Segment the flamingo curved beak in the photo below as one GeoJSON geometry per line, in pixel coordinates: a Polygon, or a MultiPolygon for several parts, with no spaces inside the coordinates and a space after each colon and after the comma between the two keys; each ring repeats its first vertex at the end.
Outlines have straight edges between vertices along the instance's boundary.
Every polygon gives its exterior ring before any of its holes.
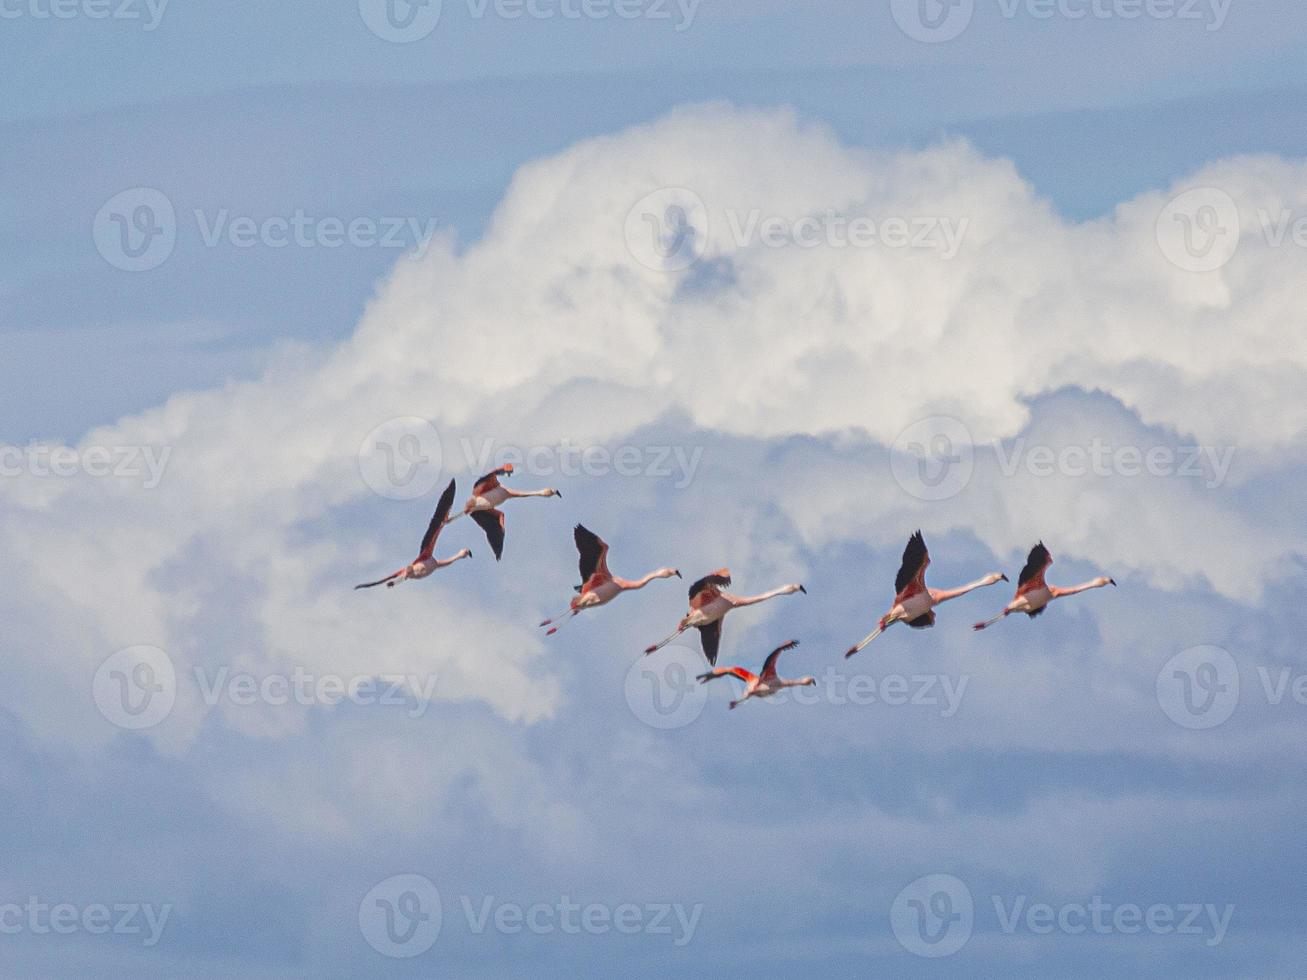
{"type": "Polygon", "coordinates": [[[1116,587],[1118,585],[1117,584],[1114,579],[1109,578],[1109,581],[1112,586],[1116,587]]]}
{"type": "Polygon", "coordinates": [[[1010,580],[1006,574],[1001,574],[1001,580],[1005,582],[1010,582],[1010,580]]]}
{"type": "Polygon", "coordinates": [[[799,591],[806,595],[807,591],[805,587],[801,584],[799,586],[799,591]]]}
{"type": "Polygon", "coordinates": [[[683,577],[682,576],[679,570],[674,570],[675,575],[678,579],[683,577]]]}

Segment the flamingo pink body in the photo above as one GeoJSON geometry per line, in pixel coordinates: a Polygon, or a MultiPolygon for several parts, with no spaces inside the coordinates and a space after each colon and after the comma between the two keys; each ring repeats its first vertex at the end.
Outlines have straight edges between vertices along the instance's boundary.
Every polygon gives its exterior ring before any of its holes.
{"type": "Polygon", "coordinates": [[[422,541],[418,557],[410,564],[383,579],[354,586],[356,590],[374,587],[383,584],[390,588],[403,581],[421,579],[429,576],[437,570],[448,566],[459,560],[472,557],[471,551],[465,548],[448,559],[439,559],[434,556],[434,551],[440,531],[447,522],[455,491],[455,482],[452,478],[438,503],[422,541]]]}
{"type": "Polygon", "coordinates": [[[1025,613],[1032,619],[1041,614],[1051,601],[1109,585],[1116,586],[1116,582],[1111,577],[1101,577],[1074,587],[1062,588],[1045,584],[1045,573],[1054,560],[1041,540],[1030,552],[1025,566],[1019,576],[1017,589],[1014,598],[999,615],[990,620],[974,624],[973,629],[981,631],[1013,613],[1025,613]]]}
{"type": "Polygon", "coordinates": [[[501,484],[498,478],[510,476],[514,470],[512,464],[507,464],[479,478],[474,485],[472,495],[465,504],[462,513],[447,517],[446,524],[464,515],[470,516],[482,529],[498,562],[502,557],[505,532],[505,517],[499,506],[511,499],[529,497],[561,497],[560,491],[550,488],[532,491],[515,491],[501,484]]]}
{"type": "Polygon", "coordinates": [[[564,618],[574,616],[585,610],[605,605],[623,593],[641,589],[654,580],[680,576],[680,572],[672,568],[663,568],[650,573],[638,580],[629,580],[611,574],[607,565],[608,544],[579,523],[574,529],[574,539],[580,557],[579,565],[582,584],[577,587],[578,595],[571,600],[568,611],[542,621],[539,626],[548,628],[546,635],[552,635],[558,630],[564,618]]]}
{"type": "Polygon", "coordinates": [[[777,597],[807,591],[801,584],[786,585],[756,596],[743,597],[724,592],[723,587],[732,584],[729,569],[723,568],[695,582],[689,589],[690,609],[686,616],[681,619],[675,632],[645,650],[646,655],[651,654],[669,643],[687,629],[696,627],[700,632],[702,649],[711,666],[715,664],[720,643],[721,625],[726,615],[734,609],[761,603],[777,597]]]}
{"type": "Polygon", "coordinates": [[[730,702],[729,708],[733,709],[751,697],[766,698],[788,688],[817,685],[816,678],[809,676],[797,679],[787,679],[779,677],[776,670],[777,660],[780,654],[798,646],[798,641],[793,640],[771,651],[760,674],[755,675],[739,666],[716,668],[697,677],[703,683],[723,676],[735,676],[746,684],[741,697],[730,702]]]}
{"type": "Polygon", "coordinates": [[[845,653],[846,658],[857,654],[890,626],[901,621],[916,629],[930,628],[935,624],[935,607],[950,600],[1007,579],[1002,573],[991,573],[976,581],[952,590],[931,589],[925,583],[925,572],[930,563],[929,552],[919,529],[909,539],[896,580],[896,596],[890,610],[879,620],[875,630],[845,653]]]}

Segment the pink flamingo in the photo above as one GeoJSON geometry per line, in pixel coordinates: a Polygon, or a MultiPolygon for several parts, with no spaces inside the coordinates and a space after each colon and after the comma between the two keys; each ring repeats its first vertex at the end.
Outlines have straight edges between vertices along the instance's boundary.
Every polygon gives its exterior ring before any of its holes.
{"type": "Polygon", "coordinates": [[[383,579],[354,586],[355,590],[374,587],[383,584],[392,589],[400,581],[425,578],[440,568],[446,567],[461,559],[472,557],[472,552],[465,548],[449,559],[435,559],[434,552],[436,541],[451,509],[455,493],[455,481],[451,480],[439,501],[421,544],[419,555],[412,563],[383,579]]]}
{"type": "Polygon", "coordinates": [[[637,580],[628,580],[611,574],[606,562],[609,545],[581,524],[574,527],[574,541],[579,554],[579,567],[582,584],[575,587],[578,595],[571,600],[568,611],[541,622],[540,627],[550,626],[546,635],[555,634],[561,625],[552,625],[557,621],[573,617],[583,610],[605,605],[624,592],[642,589],[653,580],[681,576],[678,570],[671,568],[662,568],[652,572],[637,580]]]}
{"type": "Polygon", "coordinates": [[[786,688],[806,686],[815,686],[817,682],[814,677],[808,676],[794,680],[780,678],[776,671],[776,664],[780,654],[799,645],[797,640],[792,640],[772,651],[766,659],[761,674],[757,676],[738,666],[717,668],[698,676],[698,680],[703,683],[723,676],[734,676],[745,682],[745,688],[739,699],[731,701],[729,707],[733,709],[751,697],[765,698],[773,695],[786,688]]]}
{"type": "Polygon", "coordinates": [[[802,584],[789,584],[754,597],[738,597],[721,590],[732,583],[729,569],[723,568],[693,583],[689,589],[690,611],[681,620],[676,631],[661,641],[646,648],[645,655],[651,654],[669,643],[687,629],[693,627],[699,630],[703,651],[710,665],[715,665],[720,643],[722,620],[731,610],[764,602],[776,597],[806,591],[802,584]]]}
{"type": "Polygon", "coordinates": [[[501,559],[505,533],[505,522],[504,513],[496,508],[509,499],[529,497],[561,497],[561,492],[552,488],[521,492],[510,489],[500,484],[498,477],[506,477],[514,473],[512,464],[505,465],[479,478],[474,485],[472,497],[467,501],[462,512],[448,519],[452,521],[465,514],[470,516],[481,528],[485,534],[497,561],[501,559]]]}
{"type": "Polygon", "coordinates": [[[1045,584],[1045,573],[1054,560],[1041,540],[1030,552],[1025,566],[1019,576],[1018,585],[1014,598],[999,615],[990,620],[974,624],[973,629],[979,631],[987,628],[1010,614],[1024,612],[1032,619],[1041,614],[1052,600],[1111,585],[1115,587],[1117,583],[1110,577],[1100,577],[1081,585],[1069,588],[1059,588],[1045,584]]]}
{"type": "Polygon", "coordinates": [[[919,529],[911,536],[903,554],[901,566],[896,578],[896,595],[890,611],[880,619],[875,630],[846,652],[846,659],[862,650],[890,626],[899,621],[906,621],[911,628],[920,629],[932,627],[935,623],[935,606],[978,589],[1009,579],[1001,573],[992,573],[974,582],[952,590],[929,589],[925,583],[925,572],[930,562],[929,552],[919,529]]]}

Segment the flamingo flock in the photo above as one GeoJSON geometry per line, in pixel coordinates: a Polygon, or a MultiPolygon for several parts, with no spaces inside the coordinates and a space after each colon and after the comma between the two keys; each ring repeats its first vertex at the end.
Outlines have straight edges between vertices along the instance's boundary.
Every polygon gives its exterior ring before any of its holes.
{"type": "MultiPolygon", "coordinates": [[[[651,656],[691,628],[696,629],[710,670],[696,678],[703,683],[730,675],[745,684],[741,695],[730,703],[731,709],[752,698],[767,698],[787,688],[817,684],[811,675],[790,681],[777,675],[779,655],[798,646],[794,639],[771,651],[758,675],[738,666],[716,667],[724,620],[732,610],[807,591],[801,583],[786,584],[754,596],[739,596],[726,591],[733,583],[730,569],[723,567],[698,579],[689,587],[689,608],[672,633],[643,650],[651,656]]],[[[464,514],[481,527],[498,562],[502,557],[505,535],[505,518],[500,506],[513,498],[562,496],[555,488],[516,492],[499,482],[513,474],[512,464],[506,464],[479,478],[461,513],[451,514],[457,485],[452,479],[440,497],[414,561],[383,579],[354,586],[361,590],[424,578],[473,554],[466,547],[446,559],[435,558],[434,551],[442,529],[464,514]]],[[[901,622],[918,631],[936,625],[936,610],[941,604],[1009,579],[1003,572],[992,572],[975,581],[952,589],[933,589],[926,585],[926,571],[932,561],[921,530],[909,536],[895,581],[895,596],[887,612],[879,618],[873,631],[845,652],[846,659],[862,651],[888,628],[901,622]]],[[[608,566],[609,544],[579,522],[573,529],[573,539],[579,558],[579,582],[566,610],[539,623],[549,637],[581,612],[607,605],[625,592],[639,591],[656,580],[682,576],[674,567],[662,567],[635,580],[613,575],[608,566]]],[[[1046,584],[1045,575],[1054,558],[1041,540],[1032,548],[1020,574],[1014,598],[993,619],[974,623],[974,631],[985,630],[1013,613],[1024,613],[1032,619],[1042,614],[1052,601],[1117,583],[1111,577],[1099,577],[1081,585],[1063,588],[1046,584]]]]}

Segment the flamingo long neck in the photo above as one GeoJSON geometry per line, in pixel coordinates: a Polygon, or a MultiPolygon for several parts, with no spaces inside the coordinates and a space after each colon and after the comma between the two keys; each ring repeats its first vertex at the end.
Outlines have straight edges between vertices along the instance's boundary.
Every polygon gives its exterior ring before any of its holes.
{"type": "Polygon", "coordinates": [[[662,577],[661,569],[649,573],[637,580],[627,580],[614,576],[613,581],[617,584],[624,590],[636,590],[641,589],[658,578],[662,577]]]}
{"type": "Polygon", "coordinates": [[[1072,587],[1066,588],[1051,587],[1049,590],[1053,598],[1057,598],[1069,596],[1085,592],[1097,588],[1105,586],[1107,583],[1096,580],[1072,587]]]}
{"type": "Polygon", "coordinates": [[[959,597],[977,589],[993,584],[989,578],[982,578],[952,590],[937,590],[931,593],[935,603],[941,603],[959,597]]]}
{"type": "Polygon", "coordinates": [[[733,607],[740,607],[747,606],[764,602],[776,597],[788,594],[790,589],[785,585],[759,595],[750,597],[740,597],[732,596],[731,600],[733,607]]]}
{"type": "Polygon", "coordinates": [[[531,491],[518,491],[504,487],[508,495],[515,498],[530,497],[548,497],[553,495],[553,490],[548,488],[531,491]]]}

